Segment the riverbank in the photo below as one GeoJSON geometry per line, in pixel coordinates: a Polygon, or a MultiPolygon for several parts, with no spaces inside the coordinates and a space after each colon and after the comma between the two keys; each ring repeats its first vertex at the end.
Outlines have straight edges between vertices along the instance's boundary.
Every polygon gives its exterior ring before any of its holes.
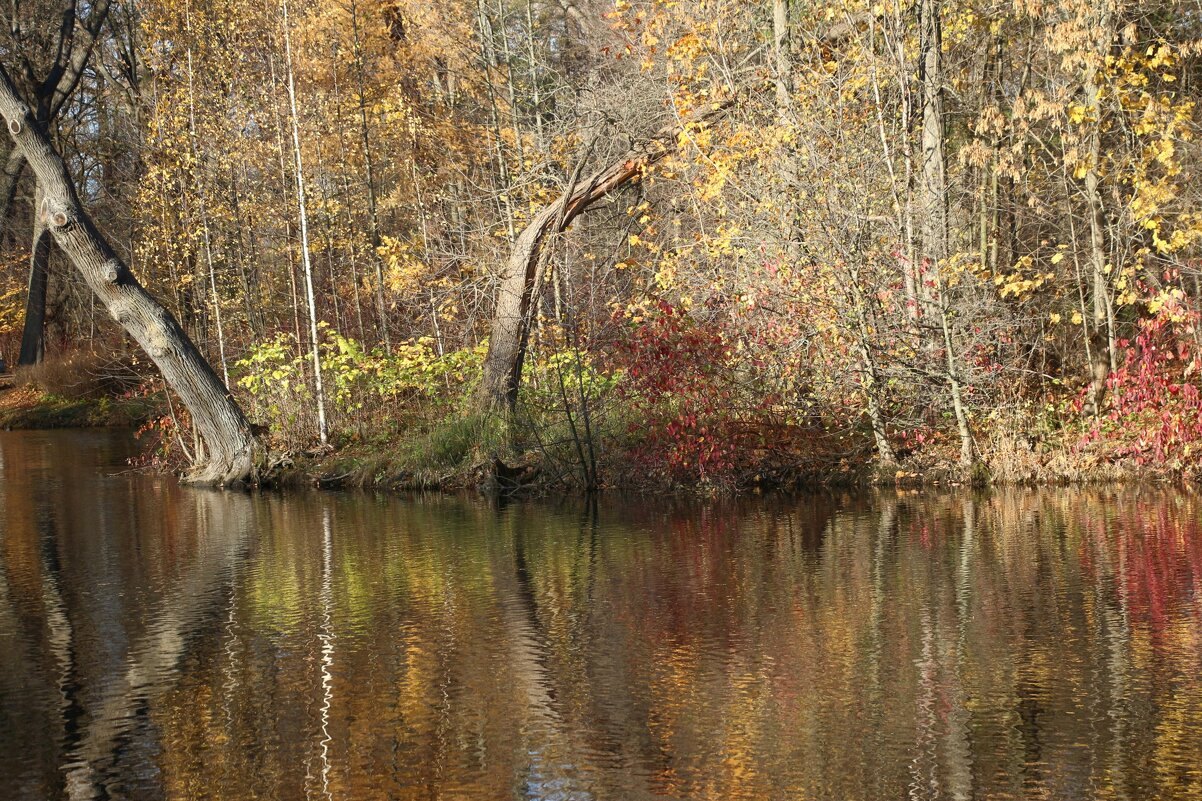
{"type": "MultiPolygon", "coordinates": [[[[896,463],[883,465],[869,453],[850,458],[819,457],[790,464],[777,461],[750,465],[744,473],[721,482],[691,480],[649,470],[628,450],[602,447],[598,488],[656,495],[727,496],[822,489],[891,486],[905,489],[1024,486],[1073,486],[1136,483],[1187,483],[1199,479],[1195,472],[1174,462],[1141,463],[1104,442],[1090,441],[1075,429],[1047,437],[1033,436],[1023,428],[1010,432],[983,432],[977,461],[970,467],[962,466],[955,443],[936,441],[923,449],[909,452],[896,463]]],[[[489,493],[542,495],[584,489],[586,479],[558,454],[498,445],[495,440],[485,448],[469,436],[474,424],[459,422],[452,429],[468,429],[468,437],[448,436],[445,429],[417,436],[402,436],[390,443],[354,443],[323,451],[312,451],[293,456],[275,480],[283,485],[407,492],[481,490],[489,493]]]]}
{"type": "MultiPolygon", "coordinates": [[[[895,464],[881,464],[869,449],[838,454],[822,447],[789,449],[792,458],[782,458],[780,449],[755,454],[737,473],[718,480],[700,480],[649,468],[637,443],[609,434],[596,443],[595,487],[653,494],[732,495],[837,487],[894,486],[909,488],[931,487],[1076,485],[1110,483],[1191,481],[1198,478],[1191,469],[1170,461],[1141,464],[1106,441],[1088,438],[1085,426],[1041,432],[1020,420],[978,434],[978,460],[970,469],[960,465],[954,441],[938,438],[903,452],[895,464]]],[[[275,467],[267,483],[275,486],[362,489],[390,492],[409,492],[478,490],[490,494],[544,494],[585,489],[589,482],[574,446],[549,446],[531,432],[513,436],[496,419],[451,415],[446,418],[403,430],[391,430],[344,440],[324,449],[296,450],[269,442],[275,467]]],[[[0,389],[0,430],[108,427],[139,427],[168,413],[160,395],[74,397],[46,391],[31,382],[0,389]]],[[[171,461],[149,461],[160,468],[171,461]]]]}
{"type": "Polygon", "coordinates": [[[158,399],[145,397],[73,397],[47,392],[32,384],[17,384],[0,389],[0,430],[33,430],[67,428],[112,427],[138,427],[151,418],[162,403],[158,399]]]}

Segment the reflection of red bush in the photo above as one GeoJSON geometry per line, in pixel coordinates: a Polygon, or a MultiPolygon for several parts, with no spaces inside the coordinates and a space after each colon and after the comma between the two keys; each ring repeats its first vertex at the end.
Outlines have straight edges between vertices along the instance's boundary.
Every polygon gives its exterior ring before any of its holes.
{"type": "Polygon", "coordinates": [[[1121,597],[1132,622],[1148,628],[1153,635],[1162,634],[1169,623],[1180,618],[1183,610],[1193,604],[1202,591],[1202,526],[1190,516],[1190,510],[1180,516],[1173,514],[1164,496],[1154,495],[1148,503],[1139,502],[1124,508],[1092,537],[1092,546],[1084,547],[1080,558],[1086,576],[1096,576],[1102,568],[1099,561],[1110,564],[1104,571],[1113,575],[1115,602],[1121,597]],[[1113,540],[1102,533],[1102,528],[1109,528],[1114,534],[1113,540]],[[1104,558],[1096,549],[1111,551],[1104,558]]]}
{"type": "Polygon", "coordinates": [[[1125,568],[1124,573],[1128,607],[1133,618],[1146,622],[1154,633],[1161,633],[1167,623],[1180,616],[1181,608],[1191,602],[1202,588],[1202,531],[1196,521],[1171,518],[1162,504],[1159,509],[1140,508],[1141,518],[1128,524],[1139,533],[1120,537],[1120,547],[1124,548],[1125,568]]]}

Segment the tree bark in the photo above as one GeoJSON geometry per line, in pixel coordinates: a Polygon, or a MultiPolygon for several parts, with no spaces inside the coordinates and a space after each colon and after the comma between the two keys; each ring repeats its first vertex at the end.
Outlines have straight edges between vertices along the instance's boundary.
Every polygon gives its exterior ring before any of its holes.
{"type": "Polygon", "coordinates": [[[301,145],[292,56],[290,44],[290,26],[287,0],[282,3],[283,14],[282,23],[284,32],[287,86],[293,147],[301,243],[301,254],[304,273],[310,326],[311,352],[315,381],[316,409],[320,444],[327,445],[328,435],[323,380],[320,361],[319,324],[314,289],[308,229],[308,221],[301,145]]]}
{"type": "Polygon", "coordinates": [[[922,117],[921,145],[922,155],[922,184],[921,267],[929,271],[933,279],[934,293],[928,304],[937,315],[947,369],[947,381],[961,445],[960,461],[963,466],[971,466],[975,457],[975,449],[967,414],[947,309],[941,270],[949,255],[946,158],[944,143],[941,14],[941,0],[922,0],[920,8],[921,45],[922,117]]]}
{"type": "Polygon", "coordinates": [[[779,118],[782,123],[786,121],[791,100],[790,64],[788,51],[789,43],[789,11],[788,0],[773,0],[773,56],[775,73],[774,78],[775,96],[779,118]]]}
{"type": "Polygon", "coordinates": [[[35,213],[49,229],[60,249],[70,258],[105,307],[159,367],[169,387],[176,392],[190,411],[195,426],[206,445],[206,458],[195,465],[187,477],[191,483],[223,485],[252,479],[258,450],[245,415],[172,315],[143,287],[96,228],[79,199],[66,166],[28,106],[19,97],[7,72],[0,66],[0,112],[15,143],[21,148],[45,196],[35,213]]]}
{"type": "Polygon", "coordinates": [[[1089,261],[1092,277],[1093,320],[1087,323],[1087,336],[1090,340],[1092,359],[1089,368],[1089,389],[1084,408],[1085,415],[1095,416],[1101,413],[1106,393],[1106,381],[1111,370],[1115,369],[1113,312],[1107,268],[1108,258],[1105,211],[1101,194],[1102,126],[1102,97],[1098,67],[1103,61],[1110,48],[1110,27],[1112,23],[1110,14],[1102,10],[1098,25],[1102,38],[1088,67],[1083,81],[1088,112],[1095,117],[1088,134],[1089,163],[1084,182],[1087,203],[1090,240],[1089,261]]]}
{"type": "Polygon", "coordinates": [[[38,213],[43,198],[40,185],[35,195],[33,219],[33,229],[27,299],[21,346],[18,365],[29,366],[40,363],[44,356],[44,328],[49,269],[49,259],[52,243],[52,237],[44,221],[38,213]]]}
{"type": "MultiPolygon", "coordinates": [[[[538,213],[517,237],[505,268],[501,275],[488,348],[477,398],[477,407],[482,411],[512,411],[518,399],[526,347],[544,264],[544,245],[548,236],[563,232],[591,205],[640,176],[646,168],[661,160],[676,149],[680,124],[674,123],[663,128],[644,144],[629,151],[621,158],[595,172],[583,181],[573,180],[565,193],[538,213]]],[[[723,104],[685,125],[705,122],[724,114],[729,105],[723,104]]]]}
{"type": "Polygon", "coordinates": [[[8,155],[3,170],[0,174],[0,235],[4,231],[7,224],[9,211],[16,195],[25,164],[24,156],[18,147],[14,146],[8,155]]]}
{"type": "MultiPolygon", "coordinates": [[[[77,87],[111,7],[111,0],[96,0],[86,21],[82,21],[80,35],[76,37],[77,3],[69,2],[63,5],[62,24],[58,32],[57,57],[42,81],[38,82],[30,74],[36,118],[43,128],[48,128],[77,87]]],[[[44,356],[44,329],[50,241],[44,224],[39,223],[35,207],[31,267],[19,365],[31,365],[40,362],[44,356]]],[[[25,159],[20,147],[14,146],[8,157],[0,182],[0,233],[3,230],[24,169],[25,159]]],[[[19,29],[13,35],[20,36],[19,29]]]]}

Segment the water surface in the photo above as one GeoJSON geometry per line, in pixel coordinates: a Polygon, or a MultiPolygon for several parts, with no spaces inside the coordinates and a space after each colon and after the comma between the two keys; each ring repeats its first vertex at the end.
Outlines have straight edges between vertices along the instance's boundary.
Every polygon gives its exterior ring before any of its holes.
{"type": "Polygon", "coordinates": [[[134,444],[121,432],[0,433],[0,799],[931,799],[940,798],[1173,799],[1202,797],[1202,503],[1191,494],[1153,489],[1010,491],[982,495],[868,494],[706,505],[606,500],[594,509],[572,503],[497,506],[473,499],[324,493],[246,495],[183,489],[167,478],[128,473],[123,462],[134,444]]]}

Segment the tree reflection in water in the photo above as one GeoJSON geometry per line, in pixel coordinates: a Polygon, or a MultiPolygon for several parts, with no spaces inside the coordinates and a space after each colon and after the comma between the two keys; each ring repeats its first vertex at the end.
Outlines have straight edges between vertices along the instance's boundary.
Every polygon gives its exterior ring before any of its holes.
{"type": "Polygon", "coordinates": [[[247,495],[184,491],[162,478],[114,473],[126,445],[109,434],[0,435],[4,472],[0,486],[0,663],[0,796],[7,798],[432,798],[681,799],[1062,797],[1107,799],[1184,798],[1202,792],[1202,537],[1199,502],[1192,495],[1149,489],[1012,491],[975,495],[862,494],[703,505],[604,500],[593,510],[543,503],[495,506],[460,498],[387,498],[351,494],[247,495]]]}

